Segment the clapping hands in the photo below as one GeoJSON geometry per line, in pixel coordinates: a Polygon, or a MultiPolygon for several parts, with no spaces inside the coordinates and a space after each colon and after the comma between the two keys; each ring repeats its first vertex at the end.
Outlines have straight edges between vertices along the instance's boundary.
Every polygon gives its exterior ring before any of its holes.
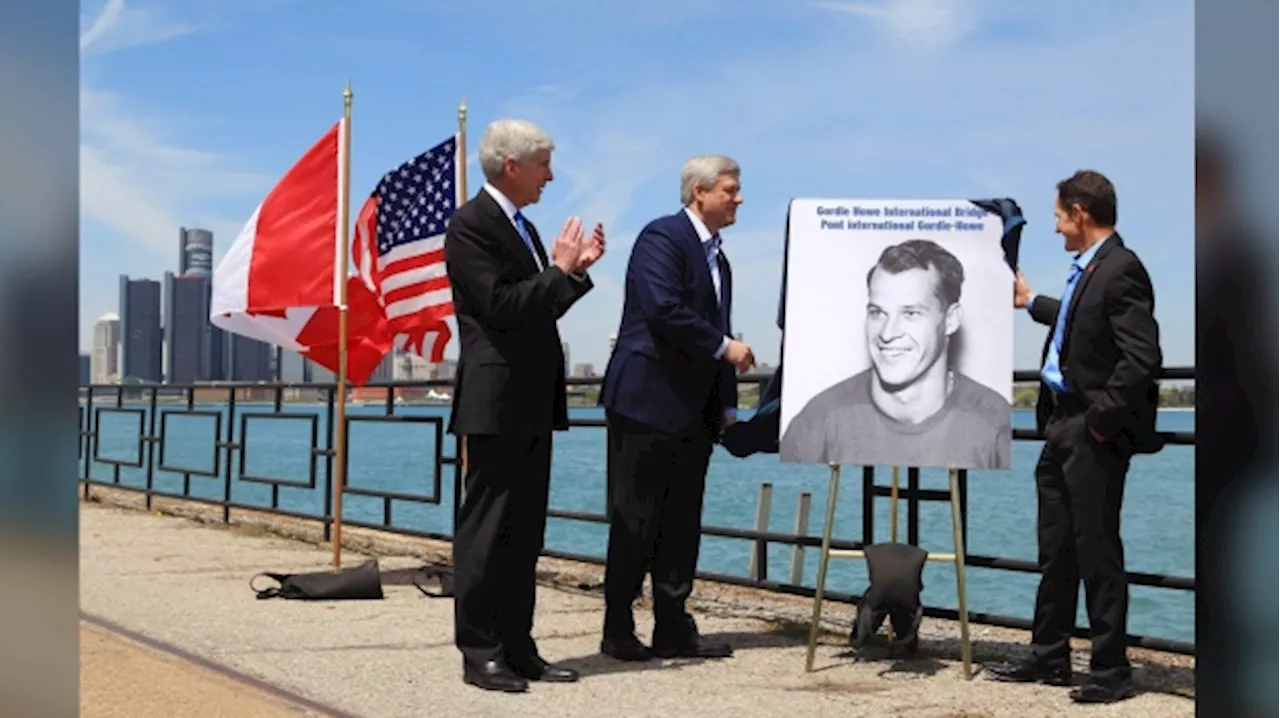
{"type": "Polygon", "coordinates": [[[597,223],[590,238],[582,243],[577,272],[584,272],[605,254],[605,235],[602,223],[597,223]]]}
{"type": "Polygon", "coordinates": [[[580,218],[570,217],[554,241],[552,249],[553,263],[567,274],[584,272],[604,255],[605,249],[605,236],[602,224],[598,223],[595,227],[590,238],[584,240],[584,232],[580,218]]]}

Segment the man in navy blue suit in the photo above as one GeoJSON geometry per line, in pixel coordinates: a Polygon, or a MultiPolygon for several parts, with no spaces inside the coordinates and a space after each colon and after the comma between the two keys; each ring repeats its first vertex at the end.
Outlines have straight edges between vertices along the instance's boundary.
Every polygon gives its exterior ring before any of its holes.
{"type": "Polygon", "coordinates": [[[624,306],[615,344],[600,392],[608,423],[608,472],[611,522],[605,576],[606,611],[601,652],[621,660],[642,661],[657,657],[729,657],[733,649],[726,643],[702,637],[684,605],[692,589],[700,541],[701,514],[706,472],[713,445],[726,425],[734,421],[737,404],[736,371],[746,371],[756,363],[751,347],[733,338],[731,323],[731,272],[721,248],[720,230],[733,224],[740,197],[740,166],[725,156],[700,156],[687,161],[681,176],[682,211],[649,222],[636,239],[626,271],[624,306]],[[647,572],[652,579],[655,626],[650,649],[636,638],[632,606],[647,572]]]}

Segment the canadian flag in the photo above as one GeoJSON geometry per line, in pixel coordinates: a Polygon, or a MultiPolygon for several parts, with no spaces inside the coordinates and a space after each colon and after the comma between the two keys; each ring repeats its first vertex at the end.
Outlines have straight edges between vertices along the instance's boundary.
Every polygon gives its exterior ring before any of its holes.
{"type": "Polygon", "coordinates": [[[348,310],[347,379],[356,386],[365,383],[394,342],[387,328],[385,313],[372,288],[359,275],[343,277],[338,253],[348,251],[341,229],[348,221],[341,170],[346,159],[345,117],[321,137],[278,182],[257,207],[213,274],[210,322],[225,331],[293,350],[336,373],[340,364],[338,322],[342,286],[346,284],[348,310]]]}

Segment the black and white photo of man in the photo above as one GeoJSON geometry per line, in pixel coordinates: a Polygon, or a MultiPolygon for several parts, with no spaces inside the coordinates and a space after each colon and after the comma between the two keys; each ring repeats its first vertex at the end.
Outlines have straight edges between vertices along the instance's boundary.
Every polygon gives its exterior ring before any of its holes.
{"type": "Polygon", "coordinates": [[[954,369],[950,349],[963,324],[962,291],[965,275],[964,266],[949,250],[930,240],[912,239],[886,248],[866,276],[868,298],[864,326],[870,367],[823,390],[807,402],[786,428],[778,449],[783,462],[1003,469],[1010,467],[1011,414],[1009,401],[992,389],[954,369]]]}

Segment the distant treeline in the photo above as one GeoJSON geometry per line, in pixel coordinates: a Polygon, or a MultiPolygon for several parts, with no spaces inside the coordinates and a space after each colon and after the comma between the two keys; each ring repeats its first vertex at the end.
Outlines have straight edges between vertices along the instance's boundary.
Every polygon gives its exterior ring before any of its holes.
{"type": "MultiPolygon", "coordinates": [[[[1194,385],[1178,385],[1176,386],[1163,386],[1160,391],[1160,406],[1172,408],[1195,407],[1194,385]]],[[[1037,387],[1033,385],[1016,385],[1013,391],[1013,407],[1023,409],[1034,409],[1037,398],[1037,387]]],[[[755,386],[742,385],[739,391],[739,406],[744,409],[753,409],[758,405],[759,389],[755,386]]],[[[570,397],[569,404],[573,406],[597,406],[598,387],[589,387],[581,394],[570,397]]]]}
{"type": "MultiPolygon", "coordinates": [[[[1162,386],[1160,392],[1160,406],[1171,408],[1193,408],[1195,404],[1195,390],[1192,384],[1162,386]]],[[[1013,387],[1013,407],[1023,409],[1031,409],[1035,407],[1038,389],[1035,385],[1021,384],[1013,387]]],[[[237,388],[237,403],[259,403],[273,401],[274,390],[260,387],[237,388]]],[[[599,387],[587,386],[571,392],[568,401],[570,406],[593,407],[598,405],[599,387]]],[[[282,398],[285,403],[325,401],[326,396],[318,390],[295,390],[288,390],[282,398]]],[[[739,389],[739,407],[753,410],[758,404],[759,390],[757,386],[743,384],[739,389]]],[[[130,403],[150,401],[150,392],[139,388],[126,388],[123,394],[123,400],[130,403]]],[[[156,398],[157,403],[167,404],[185,402],[187,397],[180,391],[175,391],[173,395],[160,394],[156,398]]],[[[206,397],[196,396],[196,402],[222,403],[226,401],[226,389],[216,389],[216,396],[206,397]]],[[[114,403],[116,397],[98,394],[94,398],[95,407],[114,403]]],[[[380,396],[374,403],[382,401],[380,396]]]]}
{"type": "MultiPolygon", "coordinates": [[[[1159,393],[1159,403],[1160,407],[1177,408],[1195,407],[1195,386],[1181,385],[1179,386],[1162,386],[1159,393]]],[[[1014,386],[1013,401],[1013,407],[1027,409],[1035,407],[1038,394],[1038,387],[1029,385],[1014,386]]]]}

